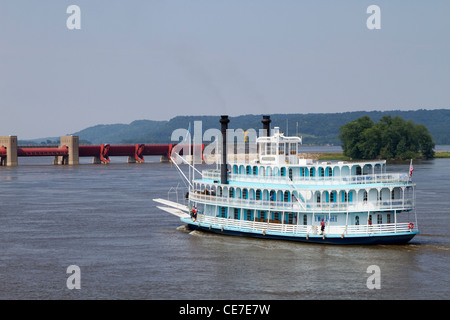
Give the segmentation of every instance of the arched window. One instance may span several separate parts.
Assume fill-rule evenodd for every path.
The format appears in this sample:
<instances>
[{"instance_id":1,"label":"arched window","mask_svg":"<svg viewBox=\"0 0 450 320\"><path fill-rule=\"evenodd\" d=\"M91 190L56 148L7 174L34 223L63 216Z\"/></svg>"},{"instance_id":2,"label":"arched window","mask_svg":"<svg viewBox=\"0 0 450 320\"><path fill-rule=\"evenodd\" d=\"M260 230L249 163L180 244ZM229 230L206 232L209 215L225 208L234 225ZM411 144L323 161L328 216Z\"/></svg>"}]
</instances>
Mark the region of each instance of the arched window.
<instances>
[{"instance_id":1,"label":"arched window","mask_svg":"<svg viewBox=\"0 0 450 320\"><path fill-rule=\"evenodd\" d=\"M271 190L269 196L270 201L275 201L276 200L275 197L275 191L273 190Z\"/></svg>"},{"instance_id":2,"label":"arched window","mask_svg":"<svg viewBox=\"0 0 450 320\"><path fill-rule=\"evenodd\" d=\"M285 202L289 202L289 191L285 191L284 193L284 197L283 201Z\"/></svg>"},{"instance_id":3,"label":"arched window","mask_svg":"<svg viewBox=\"0 0 450 320\"><path fill-rule=\"evenodd\" d=\"M332 168L330 167L327 168L328 173L328 177L329 175L331 178L332 174Z\"/></svg>"},{"instance_id":4,"label":"arched window","mask_svg":"<svg viewBox=\"0 0 450 320\"><path fill-rule=\"evenodd\" d=\"M330 191L330 202L336 202L336 191L332 191L331 193Z\"/></svg>"}]
</instances>

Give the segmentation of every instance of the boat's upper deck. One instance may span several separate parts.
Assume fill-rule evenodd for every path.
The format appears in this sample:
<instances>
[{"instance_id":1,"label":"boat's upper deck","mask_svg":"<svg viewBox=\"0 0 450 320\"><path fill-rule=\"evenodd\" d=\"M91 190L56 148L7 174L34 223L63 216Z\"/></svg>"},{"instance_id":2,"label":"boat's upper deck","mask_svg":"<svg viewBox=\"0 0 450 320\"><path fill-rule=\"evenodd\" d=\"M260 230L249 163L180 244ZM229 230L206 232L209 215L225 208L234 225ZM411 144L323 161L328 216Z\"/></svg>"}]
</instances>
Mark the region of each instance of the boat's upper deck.
<instances>
[{"instance_id":1,"label":"boat's upper deck","mask_svg":"<svg viewBox=\"0 0 450 320\"><path fill-rule=\"evenodd\" d=\"M227 177L229 182L261 184L278 184L298 187L329 186L339 186L343 188L349 185L354 185L381 184L412 185L408 173L386 173L386 160L358 161L317 161L305 158L303 154L298 151L303 139L299 137L285 137L278 127L275 127L271 136L262 136L256 139L257 147L257 156L250 161L237 161L235 157L227 163L228 172ZM203 170L201 179L211 182L219 182L221 175L220 170Z\"/></svg>"}]
</instances>

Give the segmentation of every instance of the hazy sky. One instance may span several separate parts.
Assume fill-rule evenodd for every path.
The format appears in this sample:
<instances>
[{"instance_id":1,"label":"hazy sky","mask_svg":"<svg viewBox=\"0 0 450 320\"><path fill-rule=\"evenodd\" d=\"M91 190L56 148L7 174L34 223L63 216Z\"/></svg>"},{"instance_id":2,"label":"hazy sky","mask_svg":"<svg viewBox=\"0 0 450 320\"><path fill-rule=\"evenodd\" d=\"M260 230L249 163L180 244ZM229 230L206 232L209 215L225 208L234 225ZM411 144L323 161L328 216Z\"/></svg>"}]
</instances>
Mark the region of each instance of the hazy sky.
<instances>
[{"instance_id":1,"label":"hazy sky","mask_svg":"<svg viewBox=\"0 0 450 320\"><path fill-rule=\"evenodd\" d=\"M59 136L75 132L95 124L126 123L140 119L167 120L177 115L230 115L272 113L317 113L368 110L402 110L450 108L450 1L395 1L247 0L170 0L166 1L40 0L0 0L0 135L17 135L22 139ZM75 4L81 9L81 30L69 30L66 25L68 6ZM368 30L366 22L370 15L365 11L373 3L381 8L381 30Z\"/></svg>"}]
</instances>

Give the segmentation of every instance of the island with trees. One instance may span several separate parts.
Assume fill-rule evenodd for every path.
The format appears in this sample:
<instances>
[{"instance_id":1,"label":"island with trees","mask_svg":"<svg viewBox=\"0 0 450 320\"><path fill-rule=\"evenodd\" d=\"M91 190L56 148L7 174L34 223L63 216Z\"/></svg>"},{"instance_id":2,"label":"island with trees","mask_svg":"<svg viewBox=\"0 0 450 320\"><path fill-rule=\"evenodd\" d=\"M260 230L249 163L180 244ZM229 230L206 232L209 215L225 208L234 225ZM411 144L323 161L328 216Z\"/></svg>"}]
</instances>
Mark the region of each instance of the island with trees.
<instances>
[{"instance_id":1,"label":"island with trees","mask_svg":"<svg viewBox=\"0 0 450 320\"><path fill-rule=\"evenodd\" d=\"M397 159L401 160L421 158L426 159L434 158L435 154L433 149L435 146L433 139L425 125L421 124L415 124L412 120L406 121L398 116L393 117L389 116L384 116L377 122L372 121L370 117L366 116L361 117L348 123L340 128L339 137L342 143L342 147L344 155L353 159L374 159L378 158L387 159Z\"/></svg>"}]
</instances>

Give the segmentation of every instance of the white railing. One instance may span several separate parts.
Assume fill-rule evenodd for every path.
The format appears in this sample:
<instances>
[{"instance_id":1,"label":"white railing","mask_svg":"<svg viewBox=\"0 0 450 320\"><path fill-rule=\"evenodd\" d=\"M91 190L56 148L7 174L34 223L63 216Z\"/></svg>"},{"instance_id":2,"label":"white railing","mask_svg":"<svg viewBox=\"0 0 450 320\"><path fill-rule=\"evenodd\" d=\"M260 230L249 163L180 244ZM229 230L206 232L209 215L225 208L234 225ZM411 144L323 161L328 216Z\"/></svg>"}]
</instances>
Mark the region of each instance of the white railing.
<instances>
[{"instance_id":1,"label":"white railing","mask_svg":"<svg viewBox=\"0 0 450 320\"><path fill-rule=\"evenodd\" d=\"M216 180L220 180L221 173L220 170L203 170L202 173L202 178L205 179Z\"/></svg>"},{"instance_id":2,"label":"white railing","mask_svg":"<svg viewBox=\"0 0 450 320\"><path fill-rule=\"evenodd\" d=\"M336 185L359 184L366 184L383 183L381 184L409 183L410 181L408 174L398 173L372 174L366 175L331 176L333 177L322 176L322 177L317 176L313 177L295 177L292 179L288 178L290 177L274 176L251 175L230 173L228 175L229 179L234 181L275 183L311 185ZM203 179L218 180L220 179L220 170L203 170L202 175Z\"/></svg>"},{"instance_id":3,"label":"white railing","mask_svg":"<svg viewBox=\"0 0 450 320\"><path fill-rule=\"evenodd\" d=\"M412 210L414 207L414 201L411 199L397 199L385 201L381 200L357 202L329 203L323 203L311 202L301 203L300 200L295 202L270 201L266 200L259 200L243 199L217 196L213 195L206 195L196 192L191 192L189 195L191 201L198 201L206 204L219 205L223 205L235 207L257 209L276 211L318 212L351 212L387 210Z\"/></svg>"},{"instance_id":4,"label":"white railing","mask_svg":"<svg viewBox=\"0 0 450 320\"><path fill-rule=\"evenodd\" d=\"M242 229L257 232L270 231L294 234L313 234L318 235L321 233L319 225L307 225L285 224L266 222L251 221L217 217L200 214L199 213L197 221L204 224L209 224L216 228L229 227L241 230ZM325 235L330 234L336 234L340 235L345 234L371 234L400 233L417 231L417 228L408 223L394 223L392 224L357 225L339 226L326 226L324 232Z\"/></svg>"}]
</instances>

